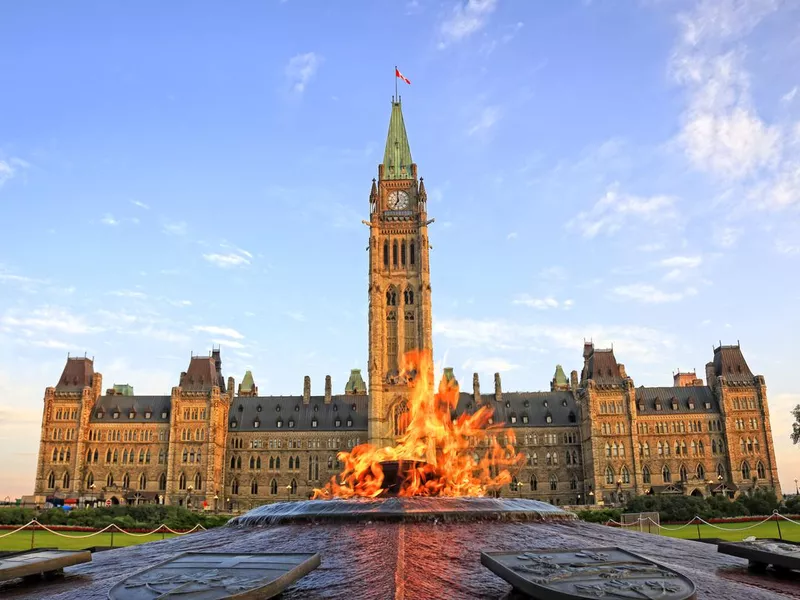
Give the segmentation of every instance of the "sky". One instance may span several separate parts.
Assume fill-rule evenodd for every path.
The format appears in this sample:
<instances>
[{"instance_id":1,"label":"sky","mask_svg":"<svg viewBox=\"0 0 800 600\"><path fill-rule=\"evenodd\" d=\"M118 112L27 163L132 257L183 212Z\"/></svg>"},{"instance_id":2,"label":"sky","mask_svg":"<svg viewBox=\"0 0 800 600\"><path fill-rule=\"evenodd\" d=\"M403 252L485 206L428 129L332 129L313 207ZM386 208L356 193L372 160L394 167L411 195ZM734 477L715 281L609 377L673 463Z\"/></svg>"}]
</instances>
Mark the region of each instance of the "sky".
<instances>
[{"instance_id":1,"label":"sky","mask_svg":"<svg viewBox=\"0 0 800 600\"><path fill-rule=\"evenodd\" d=\"M583 340L613 349L636 385L669 386L676 369L703 372L716 344L739 344L753 372L765 375L782 488L792 492L800 472L800 449L790 443L790 408L800 403L796 353L800 316L800 2L774 0L691 2L652 0L633 2L472 0L153 2L29 0L0 7L0 449L0 498L32 493L45 387L56 384L68 353L93 357L105 387L129 382L138 394L169 394L191 357L221 345L225 377L252 370L261 394L302 394L303 375L311 375L312 393L321 393L327 373L340 393L352 368L367 369L367 201L386 138L397 65L412 84L399 83L412 154L429 194L435 359L471 389L471 373L479 372L484 391L500 371L504 390L547 390L557 363L580 371Z\"/></svg>"}]
</instances>

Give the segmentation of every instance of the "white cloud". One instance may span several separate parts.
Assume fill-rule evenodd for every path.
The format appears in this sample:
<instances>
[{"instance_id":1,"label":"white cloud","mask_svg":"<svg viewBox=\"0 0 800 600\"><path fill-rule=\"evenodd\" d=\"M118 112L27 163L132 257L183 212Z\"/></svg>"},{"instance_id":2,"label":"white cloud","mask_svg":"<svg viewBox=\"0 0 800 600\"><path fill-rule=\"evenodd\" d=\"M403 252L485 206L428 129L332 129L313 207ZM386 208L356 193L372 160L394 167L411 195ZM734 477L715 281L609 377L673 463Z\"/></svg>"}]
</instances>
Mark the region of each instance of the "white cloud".
<instances>
[{"instance_id":1,"label":"white cloud","mask_svg":"<svg viewBox=\"0 0 800 600\"><path fill-rule=\"evenodd\" d=\"M286 311L285 315L294 320L301 322L305 321L306 319L305 315L302 312L298 311Z\"/></svg>"},{"instance_id":2,"label":"white cloud","mask_svg":"<svg viewBox=\"0 0 800 600\"><path fill-rule=\"evenodd\" d=\"M73 347L68 344L56 340L50 339L34 341L30 343L35 346L51 349L68 350Z\"/></svg>"},{"instance_id":3,"label":"white cloud","mask_svg":"<svg viewBox=\"0 0 800 600\"><path fill-rule=\"evenodd\" d=\"M510 232L506 236L508 240L516 239L518 237L518 233L516 232Z\"/></svg>"},{"instance_id":4,"label":"white cloud","mask_svg":"<svg viewBox=\"0 0 800 600\"><path fill-rule=\"evenodd\" d=\"M676 218L675 204L676 200L670 196L659 195L650 197L641 197L618 192L618 184L611 185L605 195L588 211L582 211L573 219L568 222L567 226L577 228L584 237L590 239L602 233L612 235L630 223L639 221L650 224L662 223Z\"/></svg>"},{"instance_id":5,"label":"white cloud","mask_svg":"<svg viewBox=\"0 0 800 600\"><path fill-rule=\"evenodd\" d=\"M471 371L481 373L501 373L519 369L520 365L512 363L504 358L494 357L488 357L484 358L471 358L466 360L461 366L461 370L468 373ZM460 382L461 389L466 389L467 382Z\"/></svg>"},{"instance_id":6,"label":"white cloud","mask_svg":"<svg viewBox=\"0 0 800 600\"><path fill-rule=\"evenodd\" d=\"M781 97L781 101L784 103L791 103L797 95L799 87L796 84L792 89Z\"/></svg>"},{"instance_id":7,"label":"white cloud","mask_svg":"<svg viewBox=\"0 0 800 600\"><path fill-rule=\"evenodd\" d=\"M138 200L134 200L130 203L133 204L133 205L146 210L149 210L150 206Z\"/></svg>"},{"instance_id":8,"label":"white cloud","mask_svg":"<svg viewBox=\"0 0 800 600\"><path fill-rule=\"evenodd\" d=\"M612 291L616 297L633 300L644 303L662 303L677 302L682 300L687 297L695 295L698 291L694 288L688 288L681 292L665 292L649 284L639 283L614 287Z\"/></svg>"},{"instance_id":9,"label":"white cloud","mask_svg":"<svg viewBox=\"0 0 800 600\"><path fill-rule=\"evenodd\" d=\"M695 271L702 263L702 256L675 256L670 258L662 259L658 264L659 266L670 269L664 276L664 281L680 281L689 278L695 277Z\"/></svg>"},{"instance_id":10,"label":"white cloud","mask_svg":"<svg viewBox=\"0 0 800 600\"><path fill-rule=\"evenodd\" d=\"M222 336L238 340L239 339L244 339L244 336L236 330L232 328L213 326L193 326L193 331L208 333L215 336Z\"/></svg>"},{"instance_id":11,"label":"white cloud","mask_svg":"<svg viewBox=\"0 0 800 600\"><path fill-rule=\"evenodd\" d=\"M130 290L118 290L109 292L109 296L110 295L121 297L140 299L144 299L148 296L142 292Z\"/></svg>"},{"instance_id":12,"label":"white cloud","mask_svg":"<svg viewBox=\"0 0 800 600\"><path fill-rule=\"evenodd\" d=\"M47 306L42 308L33 310L28 313L21 313L17 311L8 311L0 320L0 324L19 330L21 333L29 335L32 331L58 331L64 333L77 335L82 334L88 334L103 331L103 328L89 324L84 317L72 314L66 309L51 306Z\"/></svg>"},{"instance_id":13,"label":"white cloud","mask_svg":"<svg viewBox=\"0 0 800 600\"><path fill-rule=\"evenodd\" d=\"M778 253L791 256L800 254L800 243L794 242L788 242L784 240L777 240L775 243L775 249Z\"/></svg>"},{"instance_id":14,"label":"white cloud","mask_svg":"<svg viewBox=\"0 0 800 600\"><path fill-rule=\"evenodd\" d=\"M294 91L298 93L303 93L306 87L317 71L322 61L322 57L313 52L310 52L296 55L290 59L285 69L285 73Z\"/></svg>"},{"instance_id":15,"label":"white cloud","mask_svg":"<svg viewBox=\"0 0 800 600\"><path fill-rule=\"evenodd\" d=\"M637 247L637 251L642 252L653 252L661 250L665 247L663 243L650 243L648 244L644 244Z\"/></svg>"},{"instance_id":16,"label":"white cloud","mask_svg":"<svg viewBox=\"0 0 800 600\"><path fill-rule=\"evenodd\" d=\"M480 133L486 132L493 128L499 119L500 115L498 107L494 106L489 106L482 109L478 117L468 129L467 134L471 136Z\"/></svg>"},{"instance_id":17,"label":"white cloud","mask_svg":"<svg viewBox=\"0 0 800 600\"><path fill-rule=\"evenodd\" d=\"M208 254L203 254L203 258L207 261L216 266L223 268L238 267L247 266L251 264L250 259L245 255L232 252L225 254L214 253Z\"/></svg>"},{"instance_id":18,"label":"white cloud","mask_svg":"<svg viewBox=\"0 0 800 600\"><path fill-rule=\"evenodd\" d=\"M564 309L568 309L572 307L574 303L572 300L566 300L561 302L551 297L539 298L534 298L528 295L522 295L512 301L512 304L526 306L540 310L556 309L560 308Z\"/></svg>"},{"instance_id":19,"label":"white cloud","mask_svg":"<svg viewBox=\"0 0 800 600\"><path fill-rule=\"evenodd\" d=\"M7 160L0 160L0 188L2 188L5 183L15 177L19 171L19 169L23 169L29 167L29 163L19 158L12 157Z\"/></svg>"},{"instance_id":20,"label":"white cloud","mask_svg":"<svg viewBox=\"0 0 800 600\"><path fill-rule=\"evenodd\" d=\"M192 305L192 302L189 300L172 300L168 299L165 301L169 304L173 306L180 307L187 307Z\"/></svg>"},{"instance_id":21,"label":"white cloud","mask_svg":"<svg viewBox=\"0 0 800 600\"><path fill-rule=\"evenodd\" d=\"M483 28L486 24L489 17L496 7L498 0L468 0L464 3L460 0L458 4L454 7L449 17L441 24L440 29L442 40L439 45L440 50L450 44L467 38Z\"/></svg>"},{"instance_id":22,"label":"white cloud","mask_svg":"<svg viewBox=\"0 0 800 600\"><path fill-rule=\"evenodd\" d=\"M477 348L484 352L515 349L530 349L531 345L574 351L582 348L584 339L605 340L613 342L615 351L620 350L618 355L630 354L645 362L656 362L664 359L664 350L676 347L674 337L670 333L640 326L613 326L590 324L582 326L531 325L503 320L450 319L434 318L434 335L445 339L452 347Z\"/></svg>"},{"instance_id":23,"label":"white cloud","mask_svg":"<svg viewBox=\"0 0 800 600\"><path fill-rule=\"evenodd\" d=\"M726 226L720 227L716 226L713 228L712 239L715 245L722 248L730 248L734 246L742 234L744 229L738 227Z\"/></svg>"},{"instance_id":24,"label":"white cloud","mask_svg":"<svg viewBox=\"0 0 800 600\"><path fill-rule=\"evenodd\" d=\"M105 225L110 226L116 226L120 224L119 220L114 218L112 214L106 214L101 220L100 222Z\"/></svg>"},{"instance_id":25,"label":"white cloud","mask_svg":"<svg viewBox=\"0 0 800 600\"><path fill-rule=\"evenodd\" d=\"M173 235L177 235L181 236L186 235L188 231L188 227L186 223L181 221L182 222L170 223L165 223L162 227L162 231L167 234Z\"/></svg>"}]
</instances>

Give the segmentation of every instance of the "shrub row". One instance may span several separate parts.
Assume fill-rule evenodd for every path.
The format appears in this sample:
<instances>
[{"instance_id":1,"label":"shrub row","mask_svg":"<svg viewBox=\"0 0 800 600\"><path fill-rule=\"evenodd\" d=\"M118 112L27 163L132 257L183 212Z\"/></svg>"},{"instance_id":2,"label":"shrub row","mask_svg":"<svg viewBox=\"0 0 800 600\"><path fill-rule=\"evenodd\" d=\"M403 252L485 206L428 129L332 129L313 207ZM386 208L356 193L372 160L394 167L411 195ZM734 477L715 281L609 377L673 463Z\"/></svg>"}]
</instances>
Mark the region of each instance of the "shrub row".
<instances>
[{"instance_id":1,"label":"shrub row","mask_svg":"<svg viewBox=\"0 0 800 600\"><path fill-rule=\"evenodd\" d=\"M163 524L177 531L187 531L199 524L208 529L223 525L229 520L229 516L190 511L179 506L152 505L118 506L65 510L58 508L40 511L15 507L7 508L0 508L0 525L24 525L34 518L46 526L57 525L101 529L113 523L128 531L141 530L150 531Z\"/></svg>"}]
</instances>

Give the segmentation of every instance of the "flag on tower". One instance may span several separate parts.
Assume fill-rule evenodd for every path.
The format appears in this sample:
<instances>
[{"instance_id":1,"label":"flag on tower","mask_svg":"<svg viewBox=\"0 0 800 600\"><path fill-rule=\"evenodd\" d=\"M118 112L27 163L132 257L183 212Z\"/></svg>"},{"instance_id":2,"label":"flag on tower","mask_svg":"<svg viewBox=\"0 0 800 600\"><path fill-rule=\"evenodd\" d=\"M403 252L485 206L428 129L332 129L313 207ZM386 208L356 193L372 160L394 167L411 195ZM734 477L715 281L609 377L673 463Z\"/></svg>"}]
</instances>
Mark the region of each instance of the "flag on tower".
<instances>
[{"instance_id":1,"label":"flag on tower","mask_svg":"<svg viewBox=\"0 0 800 600\"><path fill-rule=\"evenodd\" d=\"M395 70L396 72L396 78L398 78L402 80L407 84L411 84L410 80L403 75L396 66Z\"/></svg>"}]
</instances>

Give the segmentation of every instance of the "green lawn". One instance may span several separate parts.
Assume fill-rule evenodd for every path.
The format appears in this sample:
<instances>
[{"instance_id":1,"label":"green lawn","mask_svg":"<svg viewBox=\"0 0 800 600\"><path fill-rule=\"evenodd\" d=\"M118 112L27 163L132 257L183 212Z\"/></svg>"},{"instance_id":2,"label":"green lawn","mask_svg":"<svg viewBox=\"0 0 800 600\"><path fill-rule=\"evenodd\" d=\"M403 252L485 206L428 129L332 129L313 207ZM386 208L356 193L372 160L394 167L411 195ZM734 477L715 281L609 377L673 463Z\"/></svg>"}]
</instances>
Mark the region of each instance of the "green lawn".
<instances>
[{"instance_id":1,"label":"green lawn","mask_svg":"<svg viewBox=\"0 0 800 600\"><path fill-rule=\"evenodd\" d=\"M36 530L33 536L33 548L56 548L65 550L82 549L94 546L115 547L127 546L174 537L171 533L159 533L142 536L127 535L117 532L111 533L107 532L89 537L85 533L77 532L64 532L68 535L76 537L62 537L46 531ZM18 551L31 549L32 534L30 530L24 530L0 539L0 551ZM0 531L0 535L5 532Z\"/></svg>"},{"instance_id":2,"label":"green lawn","mask_svg":"<svg viewBox=\"0 0 800 600\"><path fill-rule=\"evenodd\" d=\"M716 538L731 541L740 541L747 537L754 536L758 538L779 538L777 524L775 520L752 527L753 523L746 523L714 524L724 529L717 529L708 525L700 524L699 529L700 536L705 539L710 538ZM676 531L671 530L678 527L677 525L665 525L666 529L659 529L661 535L686 539L698 540L698 527L693 524ZM782 538L789 541L800 542L800 526L784 520L779 522ZM636 528L631 527L626 529L636 531ZM652 527L651 531L655 534L656 528ZM749 525L750 529L743 529Z\"/></svg>"}]
</instances>

